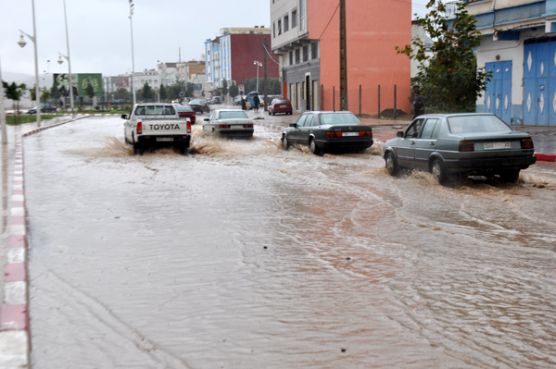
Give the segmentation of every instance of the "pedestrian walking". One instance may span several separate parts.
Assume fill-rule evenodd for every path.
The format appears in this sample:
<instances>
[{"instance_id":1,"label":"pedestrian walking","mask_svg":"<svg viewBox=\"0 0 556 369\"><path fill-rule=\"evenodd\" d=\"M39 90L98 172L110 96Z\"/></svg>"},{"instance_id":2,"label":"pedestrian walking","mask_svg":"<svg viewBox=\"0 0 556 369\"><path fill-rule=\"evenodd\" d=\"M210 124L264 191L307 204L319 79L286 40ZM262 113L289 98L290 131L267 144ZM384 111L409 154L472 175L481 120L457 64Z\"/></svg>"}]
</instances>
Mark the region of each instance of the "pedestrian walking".
<instances>
[{"instance_id":1,"label":"pedestrian walking","mask_svg":"<svg viewBox=\"0 0 556 369\"><path fill-rule=\"evenodd\" d=\"M259 95L255 95L253 98L254 105L254 109L257 113L259 110L260 104L260 100L258 96Z\"/></svg>"},{"instance_id":2,"label":"pedestrian walking","mask_svg":"<svg viewBox=\"0 0 556 369\"><path fill-rule=\"evenodd\" d=\"M241 99L241 106L242 110L246 110L247 109L246 100L244 96L242 96Z\"/></svg>"},{"instance_id":3,"label":"pedestrian walking","mask_svg":"<svg viewBox=\"0 0 556 369\"><path fill-rule=\"evenodd\" d=\"M417 86L414 90L413 99L412 106L413 104L413 114L414 112L413 118L414 118L425 113L425 101L424 97L420 95L420 90Z\"/></svg>"}]
</instances>

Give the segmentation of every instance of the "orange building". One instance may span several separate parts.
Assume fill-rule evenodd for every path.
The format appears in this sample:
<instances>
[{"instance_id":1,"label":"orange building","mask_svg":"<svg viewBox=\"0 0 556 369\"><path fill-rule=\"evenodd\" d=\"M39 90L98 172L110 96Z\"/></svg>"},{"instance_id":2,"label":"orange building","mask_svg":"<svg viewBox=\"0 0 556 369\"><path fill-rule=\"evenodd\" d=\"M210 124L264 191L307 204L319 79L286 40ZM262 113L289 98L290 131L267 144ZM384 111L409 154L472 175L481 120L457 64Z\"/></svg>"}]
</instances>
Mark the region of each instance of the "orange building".
<instances>
[{"instance_id":1,"label":"orange building","mask_svg":"<svg viewBox=\"0 0 556 369\"><path fill-rule=\"evenodd\" d=\"M350 112L375 115L380 111L397 108L410 113L410 60L404 55L397 54L395 46L403 47L411 41L411 1L389 0L372 1L366 0L346 0L347 28L348 104ZM281 75L283 80L284 92L291 100L296 111L313 110L338 110L340 105L339 6L339 0L271 0L271 17L273 24L272 49L280 55Z\"/></svg>"}]
</instances>

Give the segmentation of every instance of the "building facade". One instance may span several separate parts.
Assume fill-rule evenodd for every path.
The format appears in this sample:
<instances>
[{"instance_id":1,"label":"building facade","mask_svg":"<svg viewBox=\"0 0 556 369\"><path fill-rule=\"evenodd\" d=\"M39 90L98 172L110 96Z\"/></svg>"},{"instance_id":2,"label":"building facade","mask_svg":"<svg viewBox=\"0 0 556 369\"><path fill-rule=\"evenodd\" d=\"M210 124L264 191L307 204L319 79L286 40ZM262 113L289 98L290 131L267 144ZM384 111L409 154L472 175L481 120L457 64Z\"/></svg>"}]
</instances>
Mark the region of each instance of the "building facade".
<instances>
[{"instance_id":1,"label":"building facade","mask_svg":"<svg viewBox=\"0 0 556 369\"><path fill-rule=\"evenodd\" d=\"M477 25L483 36L477 55L478 66L483 67L492 74L484 95L477 101L477 110L493 112L510 124L543 125L556 125L556 0L489 0L473 1L469 0L467 6L468 12L476 17Z\"/></svg>"},{"instance_id":2,"label":"building facade","mask_svg":"<svg viewBox=\"0 0 556 369\"><path fill-rule=\"evenodd\" d=\"M235 84L241 87L247 80L256 78L258 73L261 79L265 72L265 67L259 67L253 62L257 61L264 65L265 53L267 58L266 69L267 77L277 79L279 75L278 65L271 60L277 57L270 52L271 39L270 34L270 28L262 27L244 28L225 28L221 30L221 35L213 39L206 40L205 45L205 50L206 64L205 64L207 84L213 89L223 87L223 81L226 80L228 85Z\"/></svg>"},{"instance_id":3,"label":"building facade","mask_svg":"<svg viewBox=\"0 0 556 369\"><path fill-rule=\"evenodd\" d=\"M348 109L356 113L373 114L389 109L410 111L410 61L406 56L397 54L395 47L408 45L411 40L411 3L393 0L376 1L358 0L349 0L346 5L347 31ZM281 75L283 86L283 93L291 99L295 110L299 111L312 110L338 110L340 103L339 7L337 0L271 0L272 42L273 51L280 55Z\"/></svg>"}]
</instances>

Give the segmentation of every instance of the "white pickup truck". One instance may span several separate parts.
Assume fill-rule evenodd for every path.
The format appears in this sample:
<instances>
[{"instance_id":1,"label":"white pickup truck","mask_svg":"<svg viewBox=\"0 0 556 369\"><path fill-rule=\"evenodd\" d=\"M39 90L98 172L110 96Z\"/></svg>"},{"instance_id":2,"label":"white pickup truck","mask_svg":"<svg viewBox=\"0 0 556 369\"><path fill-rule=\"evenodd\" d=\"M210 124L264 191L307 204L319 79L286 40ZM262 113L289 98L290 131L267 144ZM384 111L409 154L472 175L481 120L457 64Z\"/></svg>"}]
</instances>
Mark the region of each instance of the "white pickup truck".
<instances>
[{"instance_id":1,"label":"white pickup truck","mask_svg":"<svg viewBox=\"0 0 556 369\"><path fill-rule=\"evenodd\" d=\"M178 112L173 104L166 104L154 103L152 104L136 104L133 109L130 115L122 115L122 119L127 120L124 124L124 134L126 143L133 145L134 153L140 155L149 147L165 145L171 145L176 147L184 154L186 154L190 145L191 137L191 123L189 118L180 118Z\"/></svg>"}]
</instances>

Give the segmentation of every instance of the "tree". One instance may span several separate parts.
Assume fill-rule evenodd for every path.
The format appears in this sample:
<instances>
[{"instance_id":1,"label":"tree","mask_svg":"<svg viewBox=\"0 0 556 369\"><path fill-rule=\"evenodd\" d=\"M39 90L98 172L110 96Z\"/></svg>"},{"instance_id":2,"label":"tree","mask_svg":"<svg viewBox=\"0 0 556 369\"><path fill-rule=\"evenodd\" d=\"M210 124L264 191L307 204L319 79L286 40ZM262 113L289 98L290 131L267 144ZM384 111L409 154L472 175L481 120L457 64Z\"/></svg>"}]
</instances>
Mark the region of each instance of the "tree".
<instances>
[{"instance_id":1,"label":"tree","mask_svg":"<svg viewBox=\"0 0 556 369\"><path fill-rule=\"evenodd\" d=\"M421 39L414 39L411 45L407 45L403 48L396 48L399 52L414 58L419 62L418 73L413 83L412 89L425 98L427 112L470 111L475 111L477 99L485 89L489 76L485 70L477 68L477 63L473 48L480 46L481 34L475 27L475 16L469 15L465 7L466 2L458 0L455 18L448 20L446 6L442 0L429 0L427 4L428 13L423 17L417 17L417 23L422 27L432 40L432 46L428 47Z\"/></svg>"},{"instance_id":2,"label":"tree","mask_svg":"<svg viewBox=\"0 0 556 369\"><path fill-rule=\"evenodd\" d=\"M13 104L14 110L18 111L19 109L19 102L23 94L26 90L27 88L25 84L19 84L19 85L14 82L10 84L6 83L7 82L2 82L4 87L5 95L7 98L13 101Z\"/></svg>"},{"instance_id":3,"label":"tree","mask_svg":"<svg viewBox=\"0 0 556 369\"><path fill-rule=\"evenodd\" d=\"M165 102L168 97L168 93L166 88L164 84L161 84L159 92L160 100Z\"/></svg>"},{"instance_id":4,"label":"tree","mask_svg":"<svg viewBox=\"0 0 556 369\"><path fill-rule=\"evenodd\" d=\"M145 101L152 101L154 98L154 92L147 82L146 81L143 87L140 91L141 98Z\"/></svg>"},{"instance_id":5,"label":"tree","mask_svg":"<svg viewBox=\"0 0 556 369\"><path fill-rule=\"evenodd\" d=\"M130 93L127 89L123 88L120 88L114 93L113 98L119 101L129 101L130 99Z\"/></svg>"},{"instance_id":6,"label":"tree","mask_svg":"<svg viewBox=\"0 0 556 369\"><path fill-rule=\"evenodd\" d=\"M229 94L232 99L239 95L239 89L237 85L233 85L229 87Z\"/></svg>"},{"instance_id":7,"label":"tree","mask_svg":"<svg viewBox=\"0 0 556 369\"><path fill-rule=\"evenodd\" d=\"M86 87L85 91L88 97L92 99L95 95L95 91L94 88L90 82L88 82Z\"/></svg>"},{"instance_id":8,"label":"tree","mask_svg":"<svg viewBox=\"0 0 556 369\"><path fill-rule=\"evenodd\" d=\"M47 88L43 88L41 92L41 98L43 101L47 101L49 100L51 96L51 93Z\"/></svg>"},{"instance_id":9,"label":"tree","mask_svg":"<svg viewBox=\"0 0 556 369\"><path fill-rule=\"evenodd\" d=\"M223 81L221 90L222 96L224 96L228 94L228 81L224 79Z\"/></svg>"}]
</instances>

